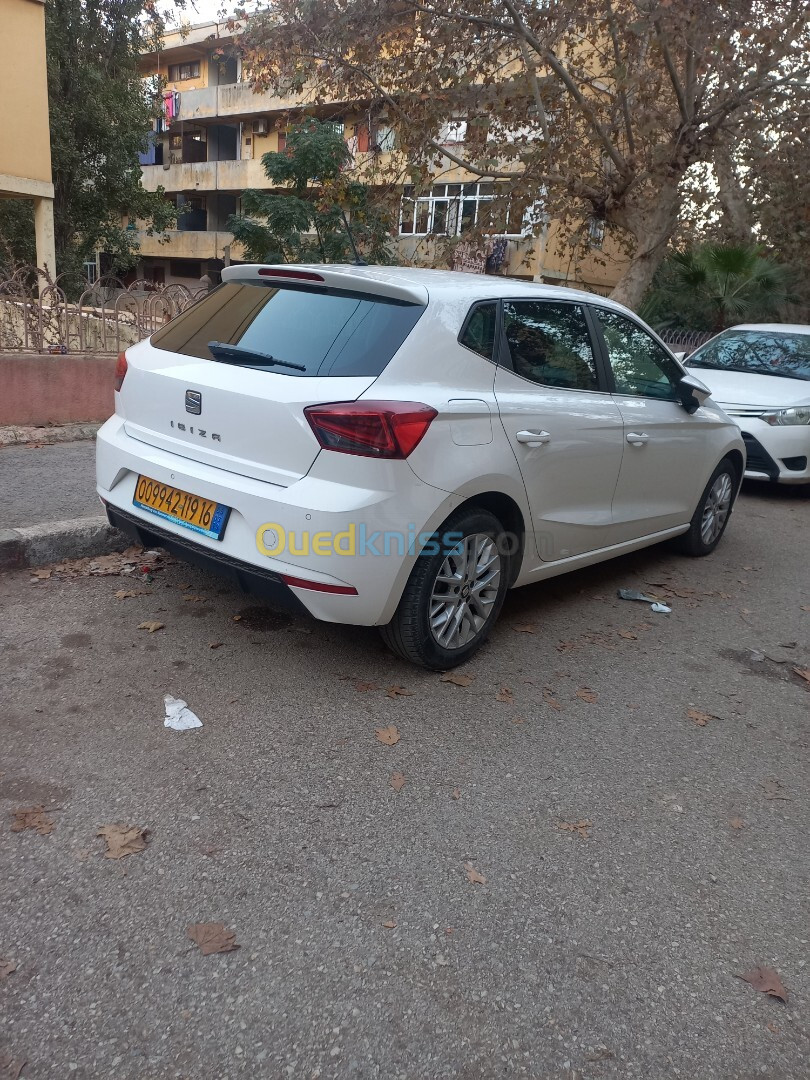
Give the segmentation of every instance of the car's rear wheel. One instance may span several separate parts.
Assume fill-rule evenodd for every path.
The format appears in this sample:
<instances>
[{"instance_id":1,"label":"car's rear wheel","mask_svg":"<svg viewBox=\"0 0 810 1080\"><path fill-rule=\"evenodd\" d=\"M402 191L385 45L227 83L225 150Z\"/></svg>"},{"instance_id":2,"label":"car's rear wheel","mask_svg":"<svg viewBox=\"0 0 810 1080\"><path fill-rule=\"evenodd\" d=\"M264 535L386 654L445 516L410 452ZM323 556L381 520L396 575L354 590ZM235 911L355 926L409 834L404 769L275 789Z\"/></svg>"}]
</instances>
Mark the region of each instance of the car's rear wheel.
<instances>
[{"instance_id":1,"label":"car's rear wheel","mask_svg":"<svg viewBox=\"0 0 810 1080\"><path fill-rule=\"evenodd\" d=\"M442 670L458 666L471 657L485 641L501 610L510 581L511 557L501 522L487 510L471 507L454 514L440 529L415 564L393 619L381 631L383 639L394 652L412 662L431 669Z\"/></svg>"},{"instance_id":2,"label":"car's rear wheel","mask_svg":"<svg viewBox=\"0 0 810 1080\"><path fill-rule=\"evenodd\" d=\"M691 521L689 530L678 541L681 550L686 554L696 557L706 556L715 549L723 534L728 523L739 486L739 473L731 458L724 458L715 469L706 486Z\"/></svg>"}]
</instances>

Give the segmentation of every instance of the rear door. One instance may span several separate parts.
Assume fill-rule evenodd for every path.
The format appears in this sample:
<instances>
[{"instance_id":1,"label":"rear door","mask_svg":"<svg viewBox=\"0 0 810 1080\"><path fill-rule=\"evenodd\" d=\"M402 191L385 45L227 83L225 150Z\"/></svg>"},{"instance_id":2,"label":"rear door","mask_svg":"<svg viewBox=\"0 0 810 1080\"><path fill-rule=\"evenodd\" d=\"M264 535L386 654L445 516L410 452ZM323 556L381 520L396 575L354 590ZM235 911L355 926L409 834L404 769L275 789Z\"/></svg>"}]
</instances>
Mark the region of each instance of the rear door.
<instances>
[{"instance_id":1,"label":"rear door","mask_svg":"<svg viewBox=\"0 0 810 1080\"><path fill-rule=\"evenodd\" d=\"M374 383L425 309L420 304L343 288L280 283L256 279L228 281L127 354L129 367L118 404L128 435L154 446L246 476L287 486L307 474L321 449L302 411L307 405L331 401L354 401Z\"/></svg>"},{"instance_id":2,"label":"rear door","mask_svg":"<svg viewBox=\"0 0 810 1080\"><path fill-rule=\"evenodd\" d=\"M624 429L624 452L620 475L613 502L615 542L620 543L680 525L690 520L708 474L717 462L711 461L711 431L716 422L716 415L701 410L690 416L680 402L677 385L683 373L676 362L642 325L620 313L594 305L592 310L614 383L614 399L622 417Z\"/></svg>"},{"instance_id":3,"label":"rear door","mask_svg":"<svg viewBox=\"0 0 810 1080\"><path fill-rule=\"evenodd\" d=\"M503 302L502 361L496 372L495 390L501 421L512 446L526 488L538 554L543 561L561 560L608 545L612 520L611 505L620 470L623 448L623 426L621 413L604 385L583 304L568 302L517 299Z\"/></svg>"}]
</instances>

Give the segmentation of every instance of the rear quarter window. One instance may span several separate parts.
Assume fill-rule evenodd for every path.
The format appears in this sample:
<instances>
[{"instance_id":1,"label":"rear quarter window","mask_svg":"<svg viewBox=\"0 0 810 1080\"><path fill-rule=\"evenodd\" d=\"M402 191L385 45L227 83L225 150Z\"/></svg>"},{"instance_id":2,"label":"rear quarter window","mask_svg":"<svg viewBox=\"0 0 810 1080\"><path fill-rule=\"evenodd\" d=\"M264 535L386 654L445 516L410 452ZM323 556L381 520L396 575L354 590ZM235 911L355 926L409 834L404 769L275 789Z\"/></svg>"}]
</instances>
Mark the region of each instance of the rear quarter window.
<instances>
[{"instance_id":1,"label":"rear quarter window","mask_svg":"<svg viewBox=\"0 0 810 1080\"><path fill-rule=\"evenodd\" d=\"M298 376L378 376L404 342L425 309L421 305L348 290L315 288L296 284L279 286L271 283L228 281L152 335L150 343L158 349L209 360L217 360L208 347L209 341L229 345L245 352L245 367ZM255 354L264 354L302 369L257 363Z\"/></svg>"}]
</instances>

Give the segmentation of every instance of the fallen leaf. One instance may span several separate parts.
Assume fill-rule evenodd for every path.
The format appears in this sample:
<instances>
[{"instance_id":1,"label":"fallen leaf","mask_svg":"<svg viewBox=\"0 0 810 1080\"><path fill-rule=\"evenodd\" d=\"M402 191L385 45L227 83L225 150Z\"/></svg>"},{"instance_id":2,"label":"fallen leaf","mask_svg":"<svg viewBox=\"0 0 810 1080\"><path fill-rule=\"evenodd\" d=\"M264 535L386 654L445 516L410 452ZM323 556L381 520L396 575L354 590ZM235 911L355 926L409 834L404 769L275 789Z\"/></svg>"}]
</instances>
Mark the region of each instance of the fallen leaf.
<instances>
[{"instance_id":1,"label":"fallen leaf","mask_svg":"<svg viewBox=\"0 0 810 1080\"><path fill-rule=\"evenodd\" d=\"M471 685L474 680L474 676L466 675L455 672L446 672L441 676L440 681L463 687Z\"/></svg>"},{"instance_id":2,"label":"fallen leaf","mask_svg":"<svg viewBox=\"0 0 810 1080\"><path fill-rule=\"evenodd\" d=\"M467 878L470 883L479 884L485 884L487 880L485 876L475 869L472 864L468 862L465 866Z\"/></svg>"},{"instance_id":3,"label":"fallen leaf","mask_svg":"<svg viewBox=\"0 0 810 1080\"><path fill-rule=\"evenodd\" d=\"M536 624L529 623L527 624L513 624L512 627L513 631L520 633L534 634L536 629Z\"/></svg>"},{"instance_id":4,"label":"fallen leaf","mask_svg":"<svg viewBox=\"0 0 810 1080\"><path fill-rule=\"evenodd\" d=\"M225 953L236 950L240 947L235 940L236 935L234 931L229 930L221 923L204 923L190 925L187 930L187 935L200 949L205 956L217 953Z\"/></svg>"},{"instance_id":5,"label":"fallen leaf","mask_svg":"<svg viewBox=\"0 0 810 1080\"><path fill-rule=\"evenodd\" d=\"M178 584L177 588L181 590L187 590L191 588L192 587L190 583L180 583L182 584Z\"/></svg>"},{"instance_id":6,"label":"fallen leaf","mask_svg":"<svg viewBox=\"0 0 810 1080\"><path fill-rule=\"evenodd\" d=\"M354 682L354 689L359 692L367 692L376 689L376 683L358 680Z\"/></svg>"},{"instance_id":7,"label":"fallen leaf","mask_svg":"<svg viewBox=\"0 0 810 1080\"><path fill-rule=\"evenodd\" d=\"M711 714L707 713L703 711L692 708L687 710L687 717L693 721L697 726L706 726L710 720L721 719Z\"/></svg>"},{"instance_id":8,"label":"fallen leaf","mask_svg":"<svg viewBox=\"0 0 810 1080\"><path fill-rule=\"evenodd\" d=\"M46 580L50 578L53 572L52 569L33 569L28 572L37 580Z\"/></svg>"},{"instance_id":9,"label":"fallen leaf","mask_svg":"<svg viewBox=\"0 0 810 1080\"><path fill-rule=\"evenodd\" d=\"M790 797L782 794L783 786L779 780L773 778L769 778L761 784L766 799L771 800L792 801Z\"/></svg>"},{"instance_id":10,"label":"fallen leaf","mask_svg":"<svg viewBox=\"0 0 810 1080\"><path fill-rule=\"evenodd\" d=\"M43 804L29 808L13 811L14 821L10 831L17 832L33 828L39 835L46 835L52 832L55 822L45 814Z\"/></svg>"},{"instance_id":11,"label":"fallen leaf","mask_svg":"<svg viewBox=\"0 0 810 1080\"><path fill-rule=\"evenodd\" d=\"M183 597L184 602L196 603L200 603L207 602L208 598L204 596L192 595L188 595Z\"/></svg>"},{"instance_id":12,"label":"fallen leaf","mask_svg":"<svg viewBox=\"0 0 810 1080\"><path fill-rule=\"evenodd\" d=\"M637 634L636 634L629 630L623 630L617 632L620 637L627 640L637 640Z\"/></svg>"},{"instance_id":13,"label":"fallen leaf","mask_svg":"<svg viewBox=\"0 0 810 1080\"><path fill-rule=\"evenodd\" d=\"M745 823L743 819L739 816L735 816L729 820L729 824L732 829L740 830L745 827Z\"/></svg>"},{"instance_id":14,"label":"fallen leaf","mask_svg":"<svg viewBox=\"0 0 810 1080\"><path fill-rule=\"evenodd\" d=\"M810 685L810 669L806 668L801 668L795 665L793 668L794 673L804 680Z\"/></svg>"},{"instance_id":15,"label":"fallen leaf","mask_svg":"<svg viewBox=\"0 0 810 1080\"><path fill-rule=\"evenodd\" d=\"M390 778L390 786L397 792L401 791L406 782L405 775L398 771L395 771Z\"/></svg>"},{"instance_id":16,"label":"fallen leaf","mask_svg":"<svg viewBox=\"0 0 810 1080\"><path fill-rule=\"evenodd\" d=\"M232 617L232 621L238 622L242 620L243 616L241 615L235 615Z\"/></svg>"},{"instance_id":17,"label":"fallen leaf","mask_svg":"<svg viewBox=\"0 0 810 1080\"><path fill-rule=\"evenodd\" d=\"M572 640L568 641L563 641L557 644L557 650L563 652L567 651L571 651L579 647L579 643L575 641Z\"/></svg>"},{"instance_id":18,"label":"fallen leaf","mask_svg":"<svg viewBox=\"0 0 810 1080\"><path fill-rule=\"evenodd\" d=\"M598 693L595 692L586 687L578 689L575 693L575 696L581 700L590 703L595 703L598 699Z\"/></svg>"},{"instance_id":19,"label":"fallen leaf","mask_svg":"<svg viewBox=\"0 0 810 1080\"><path fill-rule=\"evenodd\" d=\"M19 1080L23 1069L27 1063L27 1059L24 1058L14 1059L8 1054L0 1054L0 1076L5 1080ZM44 444L33 444L37 447Z\"/></svg>"},{"instance_id":20,"label":"fallen leaf","mask_svg":"<svg viewBox=\"0 0 810 1080\"><path fill-rule=\"evenodd\" d=\"M139 826L133 825L112 824L100 827L96 834L104 838L107 843L106 858L118 860L130 855L139 853L146 849L148 830Z\"/></svg>"},{"instance_id":21,"label":"fallen leaf","mask_svg":"<svg viewBox=\"0 0 810 1080\"><path fill-rule=\"evenodd\" d=\"M543 692L543 703L560 712L562 708L560 704L553 695L553 691L548 687L544 687Z\"/></svg>"},{"instance_id":22,"label":"fallen leaf","mask_svg":"<svg viewBox=\"0 0 810 1080\"><path fill-rule=\"evenodd\" d=\"M386 727L375 729L376 738L382 743L386 745L394 745L400 741L400 735L395 725L390 725Z\"/></svg>"},{"instance_id":23,"label":"fallen leaf","mask_svg":"<svg viewBox=\"0 0 810 1080\"><path fill-rule=\"evenodd\" d=\"M768 1022L765 1027L771 1032L775 1034L779 1033L780 1030L778 1026L772 1022Z\"/></svg>"},{"instance_id":24,"label":"fallen leaf","mask_svg":"<svg viewBox=\"0 0 810 1080\"><path fill-rule=\"evenodd\" d=\"M18 967L18 961L7 959L0 957L0 981L2 981L12 974Z\"/></svg>"},{"instance_id":25,"label":"fallen leaf","mask_svg":"<svg viewBox=\"0 0 810 1080\"><path fill-rule=\"evenodd\" d=\"M394 929L397 927L397 923L395 920L391 919L382 923L382 927L388 929Z\"/></svg>"},{"instance_id":26,"label":"fallen leaf","mask_svg":"<svg viewBox=\"0 0 810 1080\"><path fill-rule=\"evenodd\" d=\"M588 839L590 834L589 831L592 827L591 821L587 819L583 819L577 822L561 822L557 824L561 830L576 833L583 839Z\"/></svg>"},{"instance_id":27,"label":"fallen leaf","mask_svg":"<svg viewBox=\"0 0 810 1080\"><path fill-rule=\"evenodd\" d=\"M121 600L142 595L150 595L150 591L142 589L129 590L125 589L115 591L114 596L116 599Z\"/></svg>"},{"instance_id":28,"label":"fallen leaf","mask_svg":"<svg viewBox=\"0 0 810 1080\"><path fill-rule=\"evenodd\" d=\"M403 687L395 685L386 688L386 695L390 698L395 698L399 696L413 696L414 692Z\"/></svg>"},{"instance_id":29,"label":"fallen leaf","mask_svg":"<svg viewBox=\"0 0 810 1080\"><path fill-rule=\"evenodd\" d=\"M786 1004L788 999L788 994L779 975L774 969L764 966L758 966L737 977L748 983L756 990L772 996Z\"/></svg>"},{"instance_id":30,"label":"fallen leaf","mask_svg":"<svg viewBox=\"0 0 810 1080\"><path fill-rule=\"evenodd\" d=\"M209 648L214 650L219 648L223 646L224 643L220 642L214 642L210 643Z\"/></svg>"},{"instance_id":31,"label":"fallen leaf","mask_svg":"<svg viewBox=\"0 0 810 1080\"><path fill-rule=\"evenodd\" d=\"M496 701L501 702L499 703L513 704L514 700L512 692L509 688L502 687L496 695Z\"/></svg>"},{"instance_id":32,"label":"fallen leaf","mask_svg":"<svg viewBox=\"0 0 810 1080\"><path fill-rule=\"evenodd\" d=\"M461 789L457 787L452 790L451 797L455 800L459 800L461 797Z\"/></svg>"},{"instance_id":33,"label":"fallen leaf","mask_svg":"<svg viewBox=\"0 0 810 1080\"><path fill-rule=\"evenodd\" d=\"M145 621L138 625L138 629L147 630L150 634L164 628L164 624L158 621Z\"/></svg>"},{"instance_id":34,"label":"fallen leaf","mask_svg":"<svg viewBox=\"0 0 810 1080\"><path fill-rule=\"evenodd\" d=\"M514 717L512 718L512 722L516 724L521 724L526 722L526 718L525 717L521 717L517 716L519 717Z\"/></svg>"},{"instance_id":35,"label":"fallen leaf","mask_svg":"<svg viewBox=\"0 0 810 1080\"><path fill-rule=\"evenodd\" d=\"M802 611L810 612L810 605L802 605L801 608Z\"/></svg>"}]
</instances>

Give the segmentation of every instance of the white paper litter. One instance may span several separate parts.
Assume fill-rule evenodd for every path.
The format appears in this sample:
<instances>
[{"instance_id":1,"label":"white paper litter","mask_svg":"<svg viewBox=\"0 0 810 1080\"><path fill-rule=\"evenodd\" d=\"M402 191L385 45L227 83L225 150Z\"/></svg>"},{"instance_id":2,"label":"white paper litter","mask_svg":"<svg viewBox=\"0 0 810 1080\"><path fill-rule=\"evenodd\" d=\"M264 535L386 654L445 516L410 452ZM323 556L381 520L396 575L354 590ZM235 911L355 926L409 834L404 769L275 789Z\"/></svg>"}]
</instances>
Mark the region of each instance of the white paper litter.
<instances>
[{"instance_id":1,"label":"white paper litter","mask_svg":"<svg viewBox=\"0 0 810 1080\"><path fill-rule=\"evenodd\" d=\"M672 608L662 603L656 602L651 604L651 611L658 613L672 613Z\"/></svg>"},{"instance_id":2,"label":"white paper litter","mask_svg":"<svg viewBox=\"0 0 810 1080\"><path fill-rule=\"evenodd\" d=\"M167 693L164 697L166 715L163 726L181 731L202 727L202 722L194 712L189 709L187 704L184 700L175 698Z\"/></svg>"}]
</instances>

